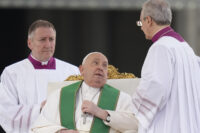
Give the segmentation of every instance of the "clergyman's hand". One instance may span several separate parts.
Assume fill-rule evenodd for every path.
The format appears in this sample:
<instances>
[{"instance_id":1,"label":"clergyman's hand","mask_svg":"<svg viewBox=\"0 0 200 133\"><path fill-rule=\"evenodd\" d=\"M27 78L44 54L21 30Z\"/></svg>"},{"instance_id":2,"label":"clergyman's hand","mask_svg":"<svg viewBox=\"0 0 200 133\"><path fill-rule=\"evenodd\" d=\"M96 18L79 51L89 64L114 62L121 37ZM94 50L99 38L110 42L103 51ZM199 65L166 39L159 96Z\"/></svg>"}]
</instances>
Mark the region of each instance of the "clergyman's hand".
<instances>
[{"instance_id":1,"label":"clergyman's hand","mask_svg":"<svg viewBox=\"0 0 200 133\"><path fill-rule=\"evenodd\" d=\"M87 113L88 113L99 118L103 120L105 120L108 114L108 112L100 108L92 102L88 101L89 100L84 100L82 104L82 108L81 106L82 112Z\"/></svg>"}]
</instances>

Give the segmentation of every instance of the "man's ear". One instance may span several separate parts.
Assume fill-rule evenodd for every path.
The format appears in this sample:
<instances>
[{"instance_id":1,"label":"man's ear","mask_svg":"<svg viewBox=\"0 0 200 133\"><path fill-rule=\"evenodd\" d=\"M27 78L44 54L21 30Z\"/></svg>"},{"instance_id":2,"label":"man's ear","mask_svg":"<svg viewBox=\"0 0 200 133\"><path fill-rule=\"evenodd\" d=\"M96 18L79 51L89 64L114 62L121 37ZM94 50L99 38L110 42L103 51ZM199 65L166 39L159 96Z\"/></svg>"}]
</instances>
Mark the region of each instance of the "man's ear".
<instances>
[{"instance_id":1,"label":"man's ear","mask_svg":"<svg viewBox=\"0 0 200 133\"><path fill-rule=\"evenodd\" d=\"M83 66L81 65L79 66L79 70L81 74L82 76L83 74Z\"/></svg>"},{"instance_id":2,"label":"man's ear","mask_svg":"<svg viewBox=\"0 0 200 133\"><path fill-rule=\"evenodd\" d=\"M154 24L153 23L153 19L149 16L147 16L146 19L147 19L147 23L150 25Z\"/></svg>"},{"instance_id":3,"label":"man's ear","mask_svg":"<svg viewBox=\"0 0 200 133\"><path fill-rule=\"evenodd\" d=\"M31 40L32 39L27 39L27 44L29 49L32 50L32 44L30 43L32 43Z\"/></svg>"}]
</instances>

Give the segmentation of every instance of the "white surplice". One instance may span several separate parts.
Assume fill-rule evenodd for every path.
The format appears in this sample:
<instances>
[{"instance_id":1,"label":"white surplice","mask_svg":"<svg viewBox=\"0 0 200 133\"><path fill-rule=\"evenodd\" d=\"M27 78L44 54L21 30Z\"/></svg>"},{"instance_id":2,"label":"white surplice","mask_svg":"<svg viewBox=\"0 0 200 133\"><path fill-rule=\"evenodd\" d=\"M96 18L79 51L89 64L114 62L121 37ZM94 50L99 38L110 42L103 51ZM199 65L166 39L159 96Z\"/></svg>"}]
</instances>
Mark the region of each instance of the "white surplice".
<instances>
[{"instance_id":1,"label":"white surplice","mask_svg":"<svg viewBox=\"0 0 200 133\"><path fill-rule=\"evenodd\" d=\"M0 124L4 129L8 133L27 133L31 125L40 114L40 107L42 101L46 100L47 90L47 86L48 82L56 82L65 80L69 75L75 75L79 74L78 67L75 66L63 61L56 59L56 69L34 69L33 65L27 58L21 61L11 65L5 68L1 76L0 100Z\"/></svg>"},{"instance_id":2,"label":"white surplice","mask_svg":"<svg viewBox=\"0 0 200 133\"><path fill-rule=\"evenodd\" d=\"M154 43L149 50L142 69L142 75L139 86L136 90L136 92L133 96L134 110L135 114L139 121L140 125L138 133L199 133L200 129L200 68L197 60L198 60L191 47L185 42L181 42L174 38L168 36L164 36Z\"/></svg>"},{"instance_id":3,"label":"white surplice","mask_svg":"<svg viewBox=\"0 0 200 133\"><path fill-rule=\"evenodd\" d=\"M131 97L127 94L120 92L120 94L117 105L116 110L116 111L108 111L111 117L111 121L107 124L104 120L104 124L105 124L111 127L110 133L118 133L122 132L131 133L136 133L137 131L132 129L137 129L137 125L133 125L138 123L137 122L133 114L133 108L131 100ZM48 98L47 103L42 111L41 115L39 117L36 121L32 128L32 130L36 133L54 133L59 130L63 128L60 123L59 103L60 95L60 90L57 90L52 93L52 95ZM83 119L82 114L83 114L81 110L82 100L87 100L91 101L91 99L93 103L97 104L98 99L100 93L99 88L94 88L90 87L84 82L83 81L82 85L77 94L76 101L76 106L75 117L76 127L79 132L80 133L89 133L91 125L93 120L93 116L89 115L86 120L86 124L83 124ZM81 94L81 90L82 88L82 92Z\"/></svg>"},{"instance_id":4,"label":"white surplice","mask_svg":"<svg viewBox=\"0 0 200 133\"><path fill-rule=\"evenodd\" d=\"M197 58L199 65L200 67L200 57L198 55Z\"/></svg>"}]
</instances>

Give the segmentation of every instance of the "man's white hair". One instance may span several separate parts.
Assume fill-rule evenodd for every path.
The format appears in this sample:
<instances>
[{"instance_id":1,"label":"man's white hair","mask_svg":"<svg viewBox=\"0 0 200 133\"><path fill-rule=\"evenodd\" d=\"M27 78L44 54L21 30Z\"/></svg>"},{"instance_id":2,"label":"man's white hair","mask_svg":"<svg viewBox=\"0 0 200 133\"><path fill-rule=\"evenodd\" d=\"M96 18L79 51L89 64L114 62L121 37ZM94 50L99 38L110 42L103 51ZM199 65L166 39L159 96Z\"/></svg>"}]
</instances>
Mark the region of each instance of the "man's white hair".
<instances>
[{"instance_id":1,"label":"man's white hair","mask_svg":"<svg viewBox=\"0 0 200 133\"><path fill-rule=\"evenodd\" d=\"M147 0L143 5L142 10L143 14L143 18L141 19L143 19L148 16L149 16L157 23L155 24L162 25L170 25L172 20L172 10L171 12L170 3L169 5L168 1L164 0Z\"/></svg>"},{"instance_id":2,"label":"man's white hair","mask_svg":"<svg viewBox=\"0 0 200 133\"><path fill-rule=\"evenodd\" d=\"M92 52L88 54L83 58L82 65L84 65L88 57L93 54L101 54L105 56L106 57L103 53L99 52Z\"/></svg>"}]
</instances>

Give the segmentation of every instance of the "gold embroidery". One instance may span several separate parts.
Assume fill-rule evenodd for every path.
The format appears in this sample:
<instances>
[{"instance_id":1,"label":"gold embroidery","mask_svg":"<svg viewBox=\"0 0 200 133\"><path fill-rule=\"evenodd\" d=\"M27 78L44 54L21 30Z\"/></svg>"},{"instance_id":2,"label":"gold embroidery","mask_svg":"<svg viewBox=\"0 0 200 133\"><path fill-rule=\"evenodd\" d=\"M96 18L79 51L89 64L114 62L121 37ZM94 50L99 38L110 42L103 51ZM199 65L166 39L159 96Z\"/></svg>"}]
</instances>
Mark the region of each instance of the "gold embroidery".
<instances>
[{"instance_id":1,"label":"gold embroidery","mask_svg":"<svg viewBox=\"0 0 200 133\"><path fill-rule=\"evenodd\" d=\"M118 72L118 69L116 68L112 65L108 65L108 79L121 79L132 78L136 78L134 74L130 73L125 73L127 72L123 73ZM65 81L72 81L79 80L83 80L83 77L80 75L71 75L73 76L69 76Z\"/></svg>"}]
</instances>

